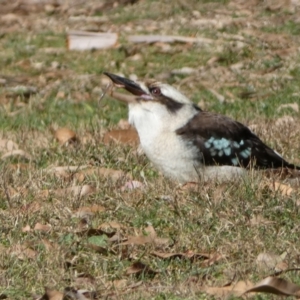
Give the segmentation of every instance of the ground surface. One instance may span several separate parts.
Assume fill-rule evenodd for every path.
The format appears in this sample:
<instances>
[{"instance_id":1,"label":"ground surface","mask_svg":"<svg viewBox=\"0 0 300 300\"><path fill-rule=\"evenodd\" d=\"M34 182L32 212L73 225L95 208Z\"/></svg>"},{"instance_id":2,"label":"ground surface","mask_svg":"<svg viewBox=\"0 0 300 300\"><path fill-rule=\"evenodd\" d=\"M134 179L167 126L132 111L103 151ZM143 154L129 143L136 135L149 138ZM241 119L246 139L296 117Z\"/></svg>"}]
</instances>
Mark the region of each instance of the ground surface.
<instances>
[{"instance_id":1,"label":"ground surface","mask_svg":"<svg viewBox=\"0 0 300 300\"><path fill-rule=\"evenodd\" d=\"M299 1L183 1L179 0L169 1L40 1L28 0L24 1L0 1L0 170L0 216L1 222L0 257L0 299L27 299L35 295L43 295L45 286L49 287L46 299L61 299L65 287L93 291L102 299L195 299L211 297L227 297L231 293L236 296L269 275L299 266L300 230L298 187L272 175L270 179L255 171L242 183L222 185L212 183L192 189L181 187L161 176L132 142L128 143L128 132L122 132L123 143L110 143L108 131L126 126L126 107L107 97L98 103L104 71L142 78L155 78L177 86L203 108L226 114L248 125L268 144L294 163L300 165L300 118L299 114L300 80L300 14ZM119 33L118 44L112 49L80 52L67 50L66 34L70 29ZM202 39L196 43L169 43L162 41L152 44L132 44L126 37L135 34L177 35ZM279 277L300 285L299 271L283 272ZM252 294L254 298L267 298L271 296Z\"/></svg>"}]
</instances>

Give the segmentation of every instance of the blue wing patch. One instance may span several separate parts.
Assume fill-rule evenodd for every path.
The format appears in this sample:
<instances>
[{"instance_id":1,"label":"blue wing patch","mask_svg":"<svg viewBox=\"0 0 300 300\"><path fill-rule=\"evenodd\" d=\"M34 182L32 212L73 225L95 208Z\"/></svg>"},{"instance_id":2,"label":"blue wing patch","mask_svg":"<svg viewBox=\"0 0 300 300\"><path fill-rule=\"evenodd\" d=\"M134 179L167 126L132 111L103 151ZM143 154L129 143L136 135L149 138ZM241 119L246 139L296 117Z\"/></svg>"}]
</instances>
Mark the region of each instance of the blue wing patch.
<instances>
[{"instance_id":1,"label":"blue wing patch","mask_svg":"<svg viewBox=\"0 0 300 300\"><path fill-rule=\"evenodd\" d=\"M218 161L217 157L225 159L228 158L231 162L235 166L239 165L239 159L243 159L247 160L250 159L251 153L251 146L249 145L247 146L244 140L236 141L232 141L225 138L216 138L212 137L210 138L204 142L204 147L210 152L208 153Z\"/></svg>"}]
</instances>

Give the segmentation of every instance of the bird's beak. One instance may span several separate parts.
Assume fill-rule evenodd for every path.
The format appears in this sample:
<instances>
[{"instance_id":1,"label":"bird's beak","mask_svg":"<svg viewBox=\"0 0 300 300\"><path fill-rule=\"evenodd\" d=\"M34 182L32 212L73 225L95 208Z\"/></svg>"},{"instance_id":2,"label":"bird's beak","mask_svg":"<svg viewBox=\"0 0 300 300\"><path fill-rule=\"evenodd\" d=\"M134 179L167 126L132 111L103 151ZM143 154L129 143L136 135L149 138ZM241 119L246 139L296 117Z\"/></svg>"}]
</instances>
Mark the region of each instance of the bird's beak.
<instances>
[{"instance_id":1,"label":"bird's beak","mask_svg":"<svg viewBox=\"0 0 300 300\"><path fill-rule=\"evenodd\" d=\"M132 94L136 96L141 96L145 94L145 91L141 88L139 84L131 80L114 74L106 72L103 73L107 76L108 76L117 87L120 87L125 89Z\"/></svg>"},{"instance_id":2,"label":"bird's beak","mask_svg":"<svg viewBox=\"0 0 300 300\"><path fill-rule=\"evenodd\" d=\"M111 73L106 72L102 73L104 74L110 78L115 86L118 87L126 89L126 90L132 94L132 95L118 93L118 92L111 91L111 96L116 99L123 102L128 103L134 103L139 101L140 100L152 100L152 97L143 90L139 84L131 80Z\"/></svg>"}]
</instances>

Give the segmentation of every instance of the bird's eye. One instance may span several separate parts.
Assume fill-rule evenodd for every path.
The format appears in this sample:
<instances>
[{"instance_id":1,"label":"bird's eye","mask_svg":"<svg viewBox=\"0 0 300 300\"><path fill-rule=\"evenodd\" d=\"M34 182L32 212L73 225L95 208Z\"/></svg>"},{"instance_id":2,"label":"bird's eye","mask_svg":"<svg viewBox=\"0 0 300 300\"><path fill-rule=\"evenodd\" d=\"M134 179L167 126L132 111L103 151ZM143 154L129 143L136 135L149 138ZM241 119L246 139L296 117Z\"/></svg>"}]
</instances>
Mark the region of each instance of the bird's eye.
<instances>
[{"instance_id":1,"label":"bird's eye","mask_svg":"<svg viewBox=\"0 0 300 300\"><path fill-rule=\"evenodd\" d=\"M151 94L157 96L161 94L161 90L159 88L155 87L150 90Z\"/></svg>"}]
</instances>

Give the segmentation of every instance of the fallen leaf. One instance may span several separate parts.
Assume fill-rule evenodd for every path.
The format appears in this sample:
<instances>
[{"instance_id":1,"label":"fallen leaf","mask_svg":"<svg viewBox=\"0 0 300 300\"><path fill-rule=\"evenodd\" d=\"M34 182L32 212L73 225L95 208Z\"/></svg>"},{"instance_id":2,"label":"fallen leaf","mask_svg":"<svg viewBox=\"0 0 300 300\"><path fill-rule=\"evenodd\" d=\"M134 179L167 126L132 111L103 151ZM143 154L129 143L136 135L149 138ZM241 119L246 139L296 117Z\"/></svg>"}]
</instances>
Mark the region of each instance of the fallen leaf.
<instances>
[{"instance_id":1,"label":"fallen leaf","mask_svg":"<svg viewBox=\"0 0 300 300\"><path fill-rule=\"evenodd\" d=\"M133 55L128 57L127 58L128 61L138 61L143 59L143 56L139 53L137 53Z\"/></svg>"},{"instance_id":2,"label":"fallen leaf","mask_svg":"<svg viewBox=\"0 0 300 300\"><path fill-rule=\"evenodd\" d=\"M125 226L119 223L114 221L109 221L111 222L102 223L99 227L99 229L104 229L102 228L106 229L109 228L118 229L125 228Z\"/></svg>"},{"instance_id":3,"label":"fallen leaf","mask_svg":"<svg viewBox=\"0 0 300 300\"><path fill-rule=\"evenodd\" d=\"M288 270L288 266L289 267L287 262L283 261L278 263L277 263L275 267L275 272L282 272Z\"/></svg>"},{"instance_id":4,"label":"fallen leaf","mask_svg":"<svg viewBox=\"0 0 300 300\"><path fill-rule=\"evenodd\" d=\"M30 232L31 230L30 226L28 225L26 225L26 226L22 228L22 232Z\"/></svg>"},{"instance_id":5,"label":"fallen leaf","mask_svg":"<svg viewBox=\"0 0 300 300\"><path fill-rule=\"evenodd\" d=\"M5 152L10 151L11 153L11 151L19 149L19 148L18 144L17 144L11 140L4 139L0 139L0 152Z\"/></svg>"},{"instance_id":6,"label":"fallen leaf","mask_svg":"<svg viewBox=\"0 0 300 300\"><path fill-rule=\"evenodd\" d=\"M92 216L97 213L105 211L105 207L104 207L100 205L91 205L93 206L88 206L79 208L74 214L74 216L80 218L84 218L90 216Z\"/></svg>"},{"instance_id":7,"label":"fallen leaf","mask_svg":"<svg viewBox=\"0 0 300 300\"><path fill-rule=\"evenodd\" d=\"M150 243L153 244L157 246L162 245L166 245L170 242L168 238L161 238L157 237L157 235L153 227L153 226L150 225L143 230L138 236L129 236L127 240L127 241L120 243L120 245L142 245Z\"/></svg>"},{"instance_id":8,"label":"fallen leaf","mask_svg":"<svg viewBox=\"0 0 300 300\"><path fill-rule=\"evenodd\" d=\"M281 278L273 277L267 277L258 283L253 287L244 292L245 293L254 292L269 293L278 295L291 296L295 296L299 297L300 295L300 286L296 285L293 283Z\"/></svg>"},{"instance_id":9,"label":"fallen leaf","mask_svg":"<svg viewBox=\"0 0 300 300\"><path fill-rule=\"evenodd\" d=\"M46 224L46 225L40 223L36 223L35 227L34 225L34 230L38 231L49 232L51 229L52 228L50 224Z\"/></svg>"},{"instance_id":10,"label":"fallen leaf","mask_svg":"<svg viewBox=\"0 0 300 300\"><path fill-rule=\"evenodd\" d=\"M1 159L5 159L13 156L19 156L28 160L31 160L32 159L31 155L23 150L19 149L15 149L17 150L14 150L7 152L1 156Z\"/></svg>"},{"instance_id":11,"label":"fallen leaf","mask_svg":"<svg viewBox=\"0 0 300 300\"><path fill-rule=\"evenodd\" d=\"M13 256L17 256L17 258L21 260L30 259L34 259L36 258L38 253L29 246L24 244L14 244L10 249L9 253Z\"/></svg>"},{"instance_id":12,"label":"fallen leaf","mask_svg":"<svg viewBox=\"0 0 300 300\"><path fill-rule=\"evenodd\" d=\"M51 288L46 287L45 289L45 293L42 297L42 299L53 300L63 300L63 295L64 297L63 293L59 292L60 291L49 289Z\"/></svg>"},{"instance_id":13,"label":"fallen leaf","mask_svg":"<svg viewBox=\"0 0 300 300\"><path fill-rule=\"evenodd\" d=\"M36 191L35 196L37 198L43 199L47 199L50 195L51 191L49 190L44 189L46 190L40 190ZM52 192L53 196L55 193Z\"/></svg>"},{"instance_id":14,"label":"fallen leaf","mask_svg":"<svg viewBox=\"0 0 300 300\"><path fill-rule=\"evenodd\" d=\"M10 198L14 198L22 196L23 197L27 195L28 195L29 191L27 188L22 187L18 187L14 188L10 186L9 185L6 189L6 191Z\"/></svg>"},{"instance_id":15,"label":"fallen leaf","mask_svg":"<svg viewBox=\"0 0 300 300\"><path fill-rule=\"evenodd\" d=\"M131 126L127 119L120 119L118 123L118 127L123 130L126 130L131 128Z\"/></svg>"},{"instance_id":16,"label":"fallen leaf","mask_svg":"<svg viewBox=\"0 0 300 300\"><path fill-rule=\"evenodd\" d=\"M289 196L293 193L294 189L288 184L284 184L280 182L275 181L275 182L268 184L268 187L272 190L276 192L282 193L280 194L283 196Z\"/></svg>"},{"instance_id":17,"label":"fallen leaf","mask_svg":"<svg viewBox=\"0 0 300 300\"><path fill-rule=\"evenodd\" d=\"M114 142L131 145L136 145L139 143L139 139L137 131L133 128L129 128L131 129L123 129L125 130L120 129L112 130L106 133L104 136L103 140L104 144L111 144L109 143Z\"/></svg>"},{"instance_id":18,"label":"fallen leaf","mask_svg":"<svg viewBox=\"0 0 300 300\"><path fill-rule=\"evenodd\" d=\"M67 44L68 50L77 50L81 51L95 49L106 49L114 47L117 43L118 39L118 34L116 33L106 32L99 32L77 31L69 31L67 37Z\"/></svg>"},{"instance_id":19,"label":"fallen leaf","mask_svg":"<svg viewBox=\"0 0 300 300\"><path fill-rule=\"evenodd\" d=\"M228 286L227 285L222 287L203 287L202 291L210 295L220 298L227 298L227 299L231 296L239 296L249 291L249 289L253 287L253 284L249 281L239 281L238 283L232 284Z\"/></svg>"},{"instance_id":20,"label":"fallen leaf","mask_svg":"<svg viewBox=\"0 0 300 300\"><path fill-rule=\"evenodd\" d=\"M75 132L67 128L58 128L54 133L54 135L58 142L62 145L68 144L71 143L78 141L77 137Z\"/></svg>"},{"instance_id":21,"label":"fallen leaf","mask_svg":"<svg viewBox=\"0 0 300 300\"><path fill-rule=\"evenodd\" d=\"M15 23L22 24L22 20L21 16L17 16L19 15L12 13L8 13L1 16L1 23L4 23L6 25L11 25Z\"/></svg>"},{"instance_id":22,"label":"fallen leaf","mask_svg":"<svg viewBox=\"0 0 300 300\"><path fill-rule=\"evenodd\" d=\"M130 266L126 269L126 275L137 274L135 275L143 274L154 275L160 272L153 270L148 266L141 262L136 262Z\"/></svg>"},{"instance_id":23,"label":"fallen leaf","mask_svg":"<svg viewBox=\"0 0 300 300\"><path fill-rule=\"evenodd\" d=\"M65 91L58 91L58 93L57 93L55 98L58 99L63 99L67 96L66 95Z\"/></svg>"}]
</instances>

